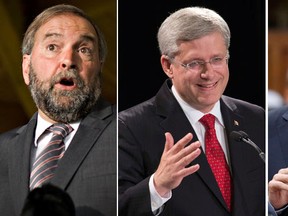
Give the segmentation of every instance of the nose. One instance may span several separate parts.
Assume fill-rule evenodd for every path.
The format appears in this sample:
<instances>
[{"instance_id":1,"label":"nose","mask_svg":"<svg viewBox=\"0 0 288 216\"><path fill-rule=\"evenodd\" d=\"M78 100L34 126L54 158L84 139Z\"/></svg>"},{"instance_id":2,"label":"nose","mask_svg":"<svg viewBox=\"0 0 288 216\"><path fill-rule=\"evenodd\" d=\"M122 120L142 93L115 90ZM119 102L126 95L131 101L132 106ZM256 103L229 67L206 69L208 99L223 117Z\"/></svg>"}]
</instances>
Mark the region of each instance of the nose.
<instances>
[{"instance_id":1,"label":"nose","mask_svg":"<svg viewBox=\"0 0 288 216\"><path fill-rule=\"evenodd\" d=\"M201 78L207 78L213 74L213 68L211 63L209 62L205 62L202 67L203 67L200 73Z\"/></svg>"},{"instance_id":2,"label":"nose","mask_svg":"<svg viewBox=\"0 0 288 216\"><path fill-rule=\"evenodd\" d=\"M61 62L61 66L62 68L67 70L70 69L75 69L77 68L76 59L75 51L72 50L74 49L71 49L63 51L63 56Z\"/></svg>"}]
</instances>

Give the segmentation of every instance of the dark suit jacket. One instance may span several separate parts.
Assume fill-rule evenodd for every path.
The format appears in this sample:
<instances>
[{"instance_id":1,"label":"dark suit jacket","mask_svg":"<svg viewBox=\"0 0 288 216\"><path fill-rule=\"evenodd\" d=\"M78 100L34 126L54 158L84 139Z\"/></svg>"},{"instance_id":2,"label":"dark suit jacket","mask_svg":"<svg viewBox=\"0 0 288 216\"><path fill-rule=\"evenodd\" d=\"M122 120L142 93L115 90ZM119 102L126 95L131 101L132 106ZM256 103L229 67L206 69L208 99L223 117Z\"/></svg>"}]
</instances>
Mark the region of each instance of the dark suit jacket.
<instances>
[{"instance_id":1,"label":"dark suit jacket","mask_svg":"<svg viewBox=\"0 0 288 216\"><path fill-rule=\"evenodd\" d=\"M268 158L268 180L270 181L277 172L282 168L288 168L288 106L282 106L284 107L274 109L276 110L269 111L268 118L268 153L269 151ZM288 209L286 209L282 215L288 215Z\"/></svg>"},{"instance_id":2,"label":"dark suit jacket","mask_svg":"<svg viewBox=\"0 0 288 216\"><path fill-rule=\"evenodd\" d=\"M74 201L77 216L115 216L117 211L116 207L117 203L117 190L116 192L117 181L116 170L117 172L116 155L117 150L116 139L116 111L115 107L101 100L96 106L91 113L83 119L75 135L63 157L59 162L55 176L51 182L68 192ZM37 119L37 112L26 125L18 129L4 133L0 137L0 214L4 216L19 216L29 189L30 161L31 146L33 145L34 135Z\"/></svg>"},{"instance_id":3,"label":"dark suit jacket","mask_svg":"<svg viewBox=\"0 0 288 216\"><path fill-rule=\"evenodd\" d=\"M245 131L254 142L264 151L265 143L265 115L264 111L261 107L242 101L223 96L221 99L221 110L223 117L228 140L228 147L230 155L230 162L232 170L233 190L233 213L231 214L227 211L221 194L204 153L201 154L193 163L200 163L200 170L196 173L184 178L180 186L172 191L172 197L165 205L162 215L185 216L206 216L210 215L221 216L231 215L236 216L265 216L265 165L256 150L248 144L233 140L229 137L230 131ZM194 134L193 142L198 139L192 127L180 106L174 97L170 89L172 81L168 80L163 85L156 96L147 101L125 111L120 112L118 116L118 153L119 209L119 216L152 215L150 201L148 182L150 177L155 171L158 165L164 148L165 140L164 132L171 132L176 142L190 131Z\"/></svg>"}]
</instances>

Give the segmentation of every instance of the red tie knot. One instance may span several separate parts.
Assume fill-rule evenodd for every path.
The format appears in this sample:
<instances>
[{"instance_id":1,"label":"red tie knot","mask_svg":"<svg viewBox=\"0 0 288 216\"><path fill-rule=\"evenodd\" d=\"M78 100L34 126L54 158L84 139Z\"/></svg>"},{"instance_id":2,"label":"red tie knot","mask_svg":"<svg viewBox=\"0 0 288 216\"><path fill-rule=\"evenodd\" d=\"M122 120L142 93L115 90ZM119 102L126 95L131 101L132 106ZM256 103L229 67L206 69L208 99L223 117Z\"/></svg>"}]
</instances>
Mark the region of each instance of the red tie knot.
<instances>
[{"instance_id":1,"label":"red tie knot","mask_svg":"<svg viewBox=\"0 0 288 216\"><path fill-rule=\"evenodd\" d=\"M215 116L209 113L210 114L205 114L199 121L204 125L206 129L214 129L215 120Z\"/></svg>"}]
</instances>

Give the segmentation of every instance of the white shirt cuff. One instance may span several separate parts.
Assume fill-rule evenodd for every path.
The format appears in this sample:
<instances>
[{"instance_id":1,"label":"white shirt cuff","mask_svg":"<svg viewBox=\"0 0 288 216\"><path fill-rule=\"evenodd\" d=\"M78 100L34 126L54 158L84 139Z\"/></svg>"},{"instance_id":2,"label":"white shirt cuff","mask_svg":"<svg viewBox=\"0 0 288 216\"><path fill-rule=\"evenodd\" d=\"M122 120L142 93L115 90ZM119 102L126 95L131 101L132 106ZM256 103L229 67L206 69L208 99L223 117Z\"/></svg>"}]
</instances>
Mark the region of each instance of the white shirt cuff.
<instances>
[{"instance_id":1,"label":"white shirt cuff","mask_svg":"<svg viewBox=\"0 0 288 216\"><path fill-rule=\"evenodd\" d=\"M151 207L153 212L156 213L156 212L159 213L162 211L158 212L156 211L163 206L172 196L172 191L169 192L166 197L161 197L158 192L157 192L155 188L153 178L154 180L154 174L150 177L149 182L149 186L151 201Z\"/></svg>"}]
</instances>

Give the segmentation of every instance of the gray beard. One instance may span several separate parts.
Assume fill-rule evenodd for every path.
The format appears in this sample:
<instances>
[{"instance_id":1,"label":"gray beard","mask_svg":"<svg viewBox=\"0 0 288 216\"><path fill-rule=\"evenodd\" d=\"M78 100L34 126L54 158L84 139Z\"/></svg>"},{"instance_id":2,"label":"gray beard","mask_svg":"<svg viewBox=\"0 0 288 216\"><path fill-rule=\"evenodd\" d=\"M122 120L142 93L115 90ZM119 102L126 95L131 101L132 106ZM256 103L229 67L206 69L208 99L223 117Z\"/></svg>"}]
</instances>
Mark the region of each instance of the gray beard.
<instances>
[{"instance_id":1,"label":"gray beard","mask_svg":"<svg viewBox=\"0 0 288 216\"><path fill-rule=\"evenodd\" d=\"M101 81L100 72L96 72L100 75L96 76L94 80L90 80L87 86L75 70L63 71L54 76L50 81L49 86L45 88L45 83L41 81L37 78L36 74L31 64L30 63L29 80L30 78L29 88L33 99L37 107L51 119L57 122L69 123L77 121L85 117L91 110L98 100L101 94ZM56 89L54 88L54 84L62 77L70 77L77 81L77 88L69 91Z\"/></svg>"}]
</instances>

